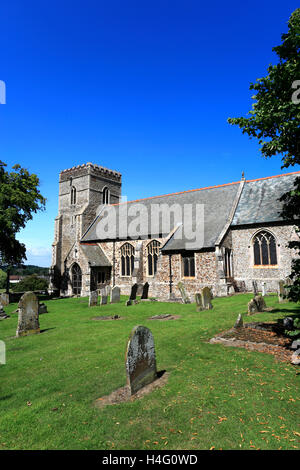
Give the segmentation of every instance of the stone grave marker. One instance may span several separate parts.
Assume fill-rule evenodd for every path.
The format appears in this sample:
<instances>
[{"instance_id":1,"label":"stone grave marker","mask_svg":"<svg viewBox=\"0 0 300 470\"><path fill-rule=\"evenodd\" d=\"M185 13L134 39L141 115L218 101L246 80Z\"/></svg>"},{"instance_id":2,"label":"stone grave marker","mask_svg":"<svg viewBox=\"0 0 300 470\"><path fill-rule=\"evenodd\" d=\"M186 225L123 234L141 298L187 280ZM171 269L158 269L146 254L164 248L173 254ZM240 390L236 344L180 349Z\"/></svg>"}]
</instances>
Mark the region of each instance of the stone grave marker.
<instances>
[{"instance_id":1,"label":"stone grave marker","mask_svg":"<svg viewBox=\"0 0 300 470\"><path fill-rule=\"evenodd\" d=\"M89 307L97 306L98 302L98 292L96 289L95 291L91 291L89 295Z\"/></svg>"},{"instance_id":2,"label":"stone grave marker","mask_svg":"<svg viewBox=\"0 0 300 470\"><path fill-rule=\"evenodd\" d=\"M43 303L39 303L38 311L39 315L41 314L48 313L47 306Z\"/></svg>"},{"instance_id":3,"label":"stone grave marker","mask_svg":"<svg viewBox=\"0 0 300 470\"><path fill-rule=\"evenodd\" d=\"M253 314L258 312L258 308L256 303L254 299L252 299L248 304L248 315Z\"/></svg>"},{"instance_id":4,"label":"stone grave marker","mask_svg":"<svg viewBox=\"0 0 300 470\"><path fill-rule=\"evenodd\" d=\"M137 290L137 294L135 295L140 296L141 296L143 291L143 284L138 284Z\"/></svg>"},{"instance_id":5,"label":"stone grave marker","mask_svg":"<svg viewBox=\"0 0 300 470\"><path fill-rule=\"evenodd\" d=\"M235 323L234 328L242 328L243 326L243 319L241 314L239 314Z\"/></svg>"},{"instance_id":6,"label":"stone grave marker","mask_svg":"<svg viewBox=\"0 0 300 470\"><path fill-rule=\"evenodd\" d=\"M288 291L285 287L286 283L284 280L280 280L278 284L278 299L279 303L286 302L287 302L287 298L286 298Z\"/></svg>"},{"instance_id":7,"label":"stone grave marker","mask_svg":"<svg viewBox=\"0 0 300 470\"><path fill-rule=\"evenodd\" d=\"M141 296L141 300L145 300L148 299L149 285L149 284L147 281L143 286L142 294Z\"/></svg>"},{"instance_id":8,"label":"stone grave marker","mask_svg":"<svg viewBox=\"0 0 300 470\"><path fill-rule=\"evenodd\" d=\"M108 296L103 294L102 296L101 294L101 298L100 305L105 305L107 304Z\"/></svg>"},{"instance_id":9,"label":"stone grave marker","mask_svg":"<svg viewBox=\"0 0 300 470\"><path fill-rule=\"evenodd\" d=\"M120 287L116 286L114 286L111 290L111 298L110 302L112 303L116 303L120 302Z\"/></svg>"},{"instance_id":10,"label":"stone grave marker","mask_svg":"<svg viewBox=\"0 0 300 470\"><path fill-rule=\"evenodd\" d=\"M5 293L2 293L0 296L0 305L1 303L3 307L9 305L9 294Z\"/></svg>"},{"instance_id":11,"label":"stone grave marker","mask_svg":"<svg viewBox=\"0 0 300 470\"><path fill-rule=\"evenodd\" d=\"M254 296L258 295L258 293L257 282L254 280L252 280L252 283Z\"/></svg>"},{"instance_id":12,"label":"stone grave marker","mask_svg":"<svg viewBox=\"0 0 300 470\"><path fill-rule=\"evenodd\" d=\"M151 383L157 378L156 359L153 335L149 329L143 326L136 326L132 331L129 338L126 351L126 364L127 384L129 387L131 395L135 394L138 390Z\"/></svg>"},{"instance_id":13,"label":"stone grave marker","mask_svg":"<svg viewBox=\"0 0 300 470\"><path fill-rule=\"evenodd\" d=\"M203 311L204 310L202 302L202 298L200 293L196 293L195 295L196 307L197 312Z\"/></svg>"},{"instance_id":14,"label":"stone grave marker","mask_svg":"<svg viewBox=\"0 0 300 470\"><path fill-rule=\"evenodd\" d=\"M259 312L265 311L263 310L266 308L266 304L262 296L260 295L258 295L254 297L254 301L256 302L258 309Z\"/></svg>"},{"instance_id":15,"label":"stone grave marker","mask_svg":"<svg viewBox=\"0 0 300 470\"><path fill-rule=\"evenodd\" d=\"M138 288L138 284L133 284L131 288L131 292L130 295L129 300L132 300L130 301L136 300L137 292Z\"/></svg>"},{"instance_id":16,"label":"stone grave marker","mask_svg":"<svg viewBox=\"0 0 300 470\"><path fill-rule=\"evenodd\" d=\"M185 288L182 282L179 282L177 285L178 288L180 292L182 299L183 303L187 304L190 303L191 303L189 298L187 294L186 293Z\"/></svg>"},{"instance_id":17,"label":"stone grave marker","mask_svg":"<svg viewBox=\"0 0 300 470\"><path fill-rule=\"evenodd\" d=\"M266 294L266 283L264 280L262 283L262 296L264 297Z\"/></svg>"},{"instance_id":18,"label":"stone grave marker","mask_svg":"<svg viewBox=\"0 0 300 470\"><path fill-rule=\"evenodd\" d=\"M213 307L211 303L212 295L210 288L206 287L202 289L201 288L201 293L202 305L203 309L212 309Z\"/></svg>"},{"instance_id":19,"label":"stone grave marker","mask_svg":"<svg viewBox=\"0 0 300 470\"><path fill-rule=\"evenodd\" d=\"M19 309L18 318L18 324L16 334L17 337L38 333L40 332L39 320L38 307L38 300L36 296L33 292L26 292L21 298L18 305Z\"/></svg>"}]
</instances>

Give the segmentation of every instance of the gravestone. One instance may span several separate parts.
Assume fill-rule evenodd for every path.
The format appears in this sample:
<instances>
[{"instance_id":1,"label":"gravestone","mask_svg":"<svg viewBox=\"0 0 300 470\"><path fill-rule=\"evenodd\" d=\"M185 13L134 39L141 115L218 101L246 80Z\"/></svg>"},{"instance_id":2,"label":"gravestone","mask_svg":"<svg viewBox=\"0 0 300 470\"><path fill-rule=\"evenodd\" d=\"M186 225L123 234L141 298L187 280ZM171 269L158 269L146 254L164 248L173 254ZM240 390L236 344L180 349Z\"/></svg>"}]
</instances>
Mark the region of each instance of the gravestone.
<instances>
[{"instance_id":1,"label":"gravestone","mask_svg":"<svg viewBox=\"0 0 300 470\"><path fill-rule=\"evenodd\" d=\"M177 285L178 288L180 292L182 299L183 303L187 304L190 303L191 303L189 298L186 293L185 288L182 282L179 282Z\"/></svg>"},{"instance_id":2,"label":"gravestone","mask_svg":"<svg viewBox=\"0 0 300 470\"><path fill-rule=\"evenodd\" d=\"M98 302L98 292L96 289L95 291L91 291L89 295L89 307L96 306L97 306Z\"/></svg>"},{"instance_id":3,"label":"gravestone","mask_svg":"<svg viewBox=\"0 0 300 470\"><path fill-rule=\"evenodd\" d=\"M257 282L254 280L252 280L252 283L254 296L258 295L258 293Z\"/></svg>"},{"instance_id":4,"label":"gravestone","mask_svg":"<svg viewBox=\"0 0 300 470\"><path fill-rule=\"evenodd\" d=\"M141 300L145 300L148 299L149 285L149 284L147 281L143 286L142 294L141 296Z\"/></svg>"},{"instance_id":5,"label":"gravestone","mask_svg":"<svg viewBox=\"0 0 300 470\"><path fill-rule=\"evenodd\" d=\"M201 288L200 294L201 292L202 305L203 309L212 309L213 307L211 303L212 295L210 288L206 287L202 289Z\"/></svg>"},{"instance_id":6,"label":"gravestone","mask_svg":"<svg viewBox=\"0 0 300 470\"><path fill-rule=\"evenodd\" d=\"M264 297L266 294L266 282L263 281L262 284L262 296Z\"/></svg>"},{"instance_id":7,"label":"gravestone","mask_svg":"<svg viewBox=\"0 0 300 470\"><path fill-rule=\"evenodd\" d=\"M138 284L134 284L133 286L132 284L129 300L134 301L132 300L136 300L136 297L138 288Z\"/></svg>"},{"instance_id":8,"label":"gravestone","mask_svg":"<svg viewBox=\"0 0 300 470\"><path fill-rule=\"evenodd\" d=\"M3 320L10 317L10 316L6 314L4 310L2 305L0 303L0 320Z\"/></svg>"},{"instance_id":9,"label":"gravestone","mask_svg":"<svg viewBox=\"0 0 300 470\"><path fill-rule=\"evenodd\" d=\"M258 309L259 312L263 312L266 307L266 304L262 296L260 295L258 295L254 297L254 301L256 302Z\"/></svg>"},{"instance_id":10,"label":"gravestone","mask_svg":"<svg viewBox=\"0 0 300 470\"><path fill-rule=\"evenodd\" d=\"M243 326L243 319L241 314L239 314L237 318L236 322L234 326L234 328L242 328Z\"/></svg>"},{"instance_id":11,"label":"gravestone","mask_svg":"<svg viewBox=\"0 0 300 470\"><path fill-rule=\"evenodd\" d=\"M101 295L101 298L100 305L105 305L107 304L108 296L106 295Z\"/></svg>"},{"instance_id":12,"label":"gravestone","mask_svg":"<svg viewBox=\"0 0 300 470\"><path fill-rule=\"evenodd\" d=\"M2 293L0 296L0 303L3 305L1 306L5 306L9 305L9 294L5 293Z\"/></svg>"},{"instance_id":13,"label":"gravestone","mask_svg":"<svg viewBox=\"0 0 300 470\"><path fill-rule=\"evenodd\" d=\"M116 303L120 302L120 287L116 286L114 286L111 290L111 298L110 302L112 303Z\"/></svg>"},{"instance_id":14,"label":"gravestone","mask_svg":"<svg viewBox=\"0 0 300 470\"><path fill-rule=\"evenodd\" d=\"M43 303L39 303L38 311L39 315L41 314L48 313L47 306Z\"/></svg>"},{"instance_id":15,"label":"gravestone","mask_svg":"<svg viewBox=\"0 0 300 470\"><path fill-rule=\"evenodd\" d=\"M287 302L287 297L286 299L287 293L287 289L285 288L286 282L282 280L280 280L278 284L278 299L279 303L286 302Z\"/></svg>"},{"instance_id":16,"label":"gravestone","mask_svg":"<svg viewBox=\"0 0 300 470\"><path fill-rule=\"evenodd\" d=\"M248 304L248 314L253 314L258 312L258 308L257 304L253 298Z\"/></svg>"},{"instance_id":17,"label":"gravestone","mask_svg":"<svg viewBox=\"0 0 300 470\"><path fill-rule=\"evenodd\" d=\"M200 293L196 293L195 295L196 307L197 312L203 311L204 310L202 302L202 297Z\"/></svg>"},{"instance_id":18,"label":"gravestone","mask_svg":"<svg viewBox=\"0 0 300 470\"><path fill-rule=\"evenodd\" d=\"M21 298L18 305L19 309L18 318L18 324L16 334L17 337L38 333L40 332L39 320L38 307L38 300L36 296L33 292L26 292Z\"/></svg>"},{"instance_id":19,"label":"gravestone","mask_svg":"<svg viewBox=\"0 0 300 470\"><path fill-rule=\"evenodd\" d=\"M127 306L131 306L132 305L132 301L129 299L128 299L125 304Z\"/></svg>"},{"instance_id":20,"label":"gravestone","mask_svg":"<svg viewBox=\"0 0 300 470\"><path fill-rule=\"evenodd\" d=\"M129 387L131 395L135 394L138 390L151 383L157 378L156 361L155 349L153 336L150 330L143 326L136 326L131 332L127 346L126 353L126 364L127 384Z\"/></svg>"}]
</instances>

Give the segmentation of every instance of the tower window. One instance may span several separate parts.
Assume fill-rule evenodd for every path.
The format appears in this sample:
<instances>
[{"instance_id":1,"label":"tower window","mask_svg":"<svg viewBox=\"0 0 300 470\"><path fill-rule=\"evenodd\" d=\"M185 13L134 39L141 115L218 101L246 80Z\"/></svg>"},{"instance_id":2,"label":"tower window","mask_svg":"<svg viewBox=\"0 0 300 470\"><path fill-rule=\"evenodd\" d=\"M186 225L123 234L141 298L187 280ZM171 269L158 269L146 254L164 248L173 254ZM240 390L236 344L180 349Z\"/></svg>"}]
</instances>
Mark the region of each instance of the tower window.
<instances>
[{"instance_id":1,"label":"tower window","mask_svg":"<svg viewBox=\"0 0 300 470\"><path fill-rule=\"evenodd\" d=\"M253 239L254 264L256 266L268 266L277 265L277 261L276 242L274 236L270 232L262 231L257 233Z\"/></svg>"},{"instance_id":2,"label":"tower window","mask_svg":"<svg viewBox=\"0 0 300 470\"><path fill-rule=\"evenodd\" d=\"M151 241L147 246L147 250L148 270L148 274L149 276L153 276L156 274L157 270L157 263L159 252L160 243L156 240Z\"/></svg>"},{"instance_id":3,"label":"tower window","mask_svg":"<svg viewBox=\"0 0 300 470\"><path fill-rule=\"evenodd\" d=\"M125 243L121 248L121 275L124 276L131 276L133 272L134 266L134 255L135 251L133 246L129 243Z\"/></svg>"},{"instance_id":4,"label":"tower window","mask_svg":"<svg viewBox=\"0 0 300 470\"><path fill-rule=\"evenodd\" d=\"M75 205L76 203L76 189L73 185L71 188L71 205Z\"/></svg>"},{"instance_id":5,"label":"tower window","mask_svg":"<svg viewBox=\"0 0 300 470\"><path fill-rule=\"evenodd\" d=\"M110 202L110 193L108 188L106 186L103 190L103 204L109 204Z\"/></svg>"},{"instance_id":6,"label":"tower window","mask_svg":"<svg viewBox=\"0 0 300 470\"><path fill-rule=\"evenodd\" d=\"M190 253L186 254L182 254L182 260L183 276L186 277L195 277L195 258L194 253Z\"/></svg>"}]
</instances>

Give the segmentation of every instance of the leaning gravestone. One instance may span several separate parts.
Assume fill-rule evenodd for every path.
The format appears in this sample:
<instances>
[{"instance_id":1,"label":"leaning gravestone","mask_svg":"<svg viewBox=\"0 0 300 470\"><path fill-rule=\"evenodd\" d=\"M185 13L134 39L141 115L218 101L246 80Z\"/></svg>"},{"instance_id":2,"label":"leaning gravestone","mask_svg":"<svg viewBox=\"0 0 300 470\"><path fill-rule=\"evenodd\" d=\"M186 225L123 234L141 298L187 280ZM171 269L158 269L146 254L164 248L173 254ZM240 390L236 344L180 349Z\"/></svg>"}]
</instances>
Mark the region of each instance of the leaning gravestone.
<instances>
[{"instance_id":1,"label":"leaning gravestone","mask_svg":"<svg viewBox=\"0 0 300 470\"><path fill-rule=\"evenodd\" d=\"M39 315L41 314L48 313L47 306L43 303L39 303L38 311Z\"/></svg>"},{"instance_id":2,"label":"leaning gravestone","mask_svg":"<svg viewBox=\"0 0 300 470\"><path fill-rule=\"evenodd\" d=\"M39 320L38 307L38 300L36 296L33 292L26 292L21 298L18 305L19 309L18 318L18 324L16 334L17 337L38 333L40 332Z\"/></svg>"},{"instance_id":3,"label":"leaning gravestone","mask_svg":"<svg viewBox=\"0 0 300 470\"><path fill-rule=\"evenodd\" d=\"M107 304L108 296L106 295L101 295L101 298L100 305L105 305Z\"/></svg>"},{"instance_id":4,"label":"leaning gravestone","mask_svg":"<svg viewBox=\"0 0 300 470\"><path fill-rule=\"evenodd\" d=\"M149 284L147 281L143 286L142 294L141 296L141 300L145 300L148 299L149 285Z\"/></svg>"},{"instance_id":5,"label":"leaning gravestone","mask_svg":"<svg viewBox=\"0 0 300 470\"><path fill-rule=\"evenodd\" d=\"M207 287L206 287L202 289L201 290L200 294L201 292L202 305L203 309L212 309L213 307L211 303L212 295L211 290Z\"/></svg>"},{"instance_id":6,"label":"leaning gravestone","mask_svg":"<svg viewBox=\"0 0 300 470\"><path fill-rule=\"evenodd\" d=\"M279 303L286 302L287 302L287 297L286 299L287 293L287 289L285 288L286 282L282 280L280 280L278 284L278 299Z\"/></svg>"},{"instance_id":7,"label":"leaning gravestone","mask_svg":"<svg viewBox=\"0 0 300 470\"><path fill-rule=\"evenodd\" d=\"M138 288L138 284L134 284L133 286L132 284L129 300L134 301L132 300L136 300L137 292Z\"/></svg>"},{"instance_id":8,"label":"leaning gravestone","mask_svg":"<svg viewBox=\"0 0 300 470\"><path fill-rule=\"evenodd\" d=\"M135 295L140 296L141 296L143 291L143 284L138 284L137 290L137 294Z\"/></svg>"},{"instance_id":9,"label":"leaning gravestone","mask_svg":"<svg viewBox=\"0 0 300 470\"><path fill-rule=\"evenodd\" d=\"M199 312L203 310L204 310L202 302L202 297L200 293L196 293L195 295L196 307L197 305L196 309L198 313Z\"/></svg>"},{"instance_id":10,"label":"leaning gravestone","mask_svg":"<svg viewBox=\"0 0 300 470\"><path fill-rule=\"evenodd\" d=\"M257 304L253 298L248 304L248 315L253 314L258 312L258 308Z\"/></svg>"},{"instance_id":11,"label":"leaning gravestone","mask_svg":"<svg viewBox=\"0 0 300 470\"><path fill-rule=\"evenodd\" d=\"M120 302L120 287L116 286L114 286L111 290L111 298L110 302L112 303L116 303Z\"/></svg>"},{"instance_id":12,"label":"leaning gravestone","mask_svg":"<svg viewBox=\"0 0 300 470\"><path fill-rule=\"evenodd\" d=\"M96 289L95 291L91 291L89 297L89 307L96 306L97 306L98 302L98 292Z\"/></svg>"},{"instance_id":13,"label":"leaning gravestone","mask_svg":"<svg viewBox=\"0 0 300 470\"><path fill-rule=\"evenodd\" d=\"M178 288L180 292L182 299L183 303L187 304L190 303L191 303L189 298L186 293L185 288L182 282L179 282L177 285Z\"/></svg>"},{"instance_id":14,"label":"leaning gravestone","mask_svg":"<svg viewBox=\"0 0 300 470\"><path fill-rule=\"evenodd\" d=\"M129 387L131 395L135 394L141 388L151 383L157 378L156 359L153 335L149 329L143 326L136 326L131 332L127 346L126 353L126 364L127 384Z\"/></svg>"},{"instance_id":15,"label":"leaning gravestone","mask_svg":"<svg viewBox=\"0 0 300 470\"><path fill-rule=\"evenodd\" d=\"M241 314L239 314L237 318L236 322L234 326L235 329L240 328L244 327L243 326L243 319Z\"/></svg>"},{"instance_id":16,"label":"leaning gravestone","mask_svg":"<svg viewBox=\"0 0 300 470\"><path fill-rule=\"evenodd\" d=\"M260 295L258 295L254 297L254 301L256 302L257 306L259 312L263 312L266 307L266 304L263 297Z\"/></svg>"}]
</instances>

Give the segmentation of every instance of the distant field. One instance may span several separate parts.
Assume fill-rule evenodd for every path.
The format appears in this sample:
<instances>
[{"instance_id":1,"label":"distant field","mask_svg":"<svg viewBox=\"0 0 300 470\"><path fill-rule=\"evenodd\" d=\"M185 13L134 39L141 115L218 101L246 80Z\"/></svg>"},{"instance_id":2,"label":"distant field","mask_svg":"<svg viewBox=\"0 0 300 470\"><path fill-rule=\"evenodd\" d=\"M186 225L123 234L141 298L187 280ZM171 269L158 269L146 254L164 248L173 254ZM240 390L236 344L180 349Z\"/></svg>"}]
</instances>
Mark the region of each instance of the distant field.
<instances>
[{"instance_id":1,"label":"distant field","mask_svg":"<svg viewBox=\"0 0 300 470\"><path fill-rule=\"evenodd\" d=\"M209 339L217 333L232 327L239 313L245 313L251 294L213 299L213 310L197 313L195 304L186 305L154 302L125 307L125 296L119 304L88 308L88 298L54 300L46 301L49 313L40 316L41 334L15 339L17 315L0 322L0 339L5 341L7 350L7 365L0 365L0 449L258 449L299 449L299 418L300 414L299 369L289 363L277 362L272 355L208 343ZM127 340L132 328L139 324L149 327L153 333L156 347L158 370L166 370L170 374L167 384L139 400L98 409L92 407L95 400L125 385L126 377L124 359ZM293 303L277 304L277 296L268 296L265 302L275 310L243 318L247 321L273 320L300 313L300 308ZM178 320L162 321L149 320L150 316L167 313L181 316ZM123 319L108 321L93 321L91 317L117 314ZM5 308L8 315L18 307L15 303Z\"/></svg>"}]
</instances>

